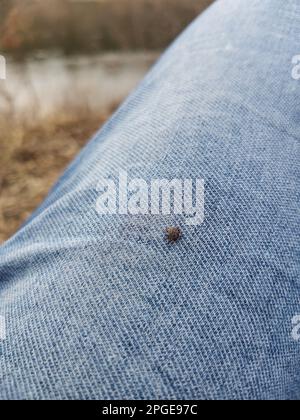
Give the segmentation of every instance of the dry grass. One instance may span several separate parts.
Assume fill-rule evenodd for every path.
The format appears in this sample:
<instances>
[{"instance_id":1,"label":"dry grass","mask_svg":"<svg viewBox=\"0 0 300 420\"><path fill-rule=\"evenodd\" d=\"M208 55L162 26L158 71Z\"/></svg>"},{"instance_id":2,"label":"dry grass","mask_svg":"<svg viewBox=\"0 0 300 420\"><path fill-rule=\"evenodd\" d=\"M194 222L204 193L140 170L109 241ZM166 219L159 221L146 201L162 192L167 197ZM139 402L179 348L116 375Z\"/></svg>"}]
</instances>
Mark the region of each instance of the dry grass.
<instances>
[{"instance_id":1,"label":"dry grass","mask_svg":"<svg viewBox=\"0 0 300 420\"><path fill-rule=\"evenodd\" d=\"M62 50L68 53L83 51L97 52L105 50L162 49L166 47L183 28L205 8L212 3L212 0L78 0L0 0L6 4L0 5L3 9L2 20L0 16L0 50L9 53L24 54L41 49L48 50L52 48Z\"/></svg>"},{"instance_id":2,"label":"dry grass","mask_svg":"<svg viewBox=\"0 0 300 420\"><path fill-rule=\"evenodd\" d=\"M85 110L79 110L66 114L62 113L31 123L27 121L16 122L12 119L6 118L0 118L0 243L9 238L26 219L45 197L49 189L66 166L79 151L90 137L109 116L110 111L105 115L100 116Z\"/></svg>"}]
</instances>

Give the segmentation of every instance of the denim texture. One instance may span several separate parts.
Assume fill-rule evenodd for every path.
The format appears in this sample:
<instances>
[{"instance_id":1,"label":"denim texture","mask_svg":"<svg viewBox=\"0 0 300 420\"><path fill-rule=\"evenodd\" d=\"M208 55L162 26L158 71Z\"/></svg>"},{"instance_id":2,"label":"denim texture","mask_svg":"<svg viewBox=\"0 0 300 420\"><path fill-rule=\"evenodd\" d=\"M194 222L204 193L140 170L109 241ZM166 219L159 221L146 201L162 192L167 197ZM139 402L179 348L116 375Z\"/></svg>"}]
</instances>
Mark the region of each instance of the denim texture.
<instances>
[{"instance_id":1,"label":"denim texture","mask_svg":"<svg viewBox=\"0 0 300 420\"><path fill-rule=\"evenodd\" d=\"M300 312L300 245L299 241L300 203L300 82L291 77L292 57L300 52L300 4L298 0L218 0L179 37L105 126L100 130L63 175L42 205L14 237L0 248L0 315L6 318L7 338L0 342L0 399L300 399L300 343L293 340L291 319ZM205 222L199 226L186 226L179 216L160 216L98 215L95 209L97 180L105 176L117 176L119 169L127 170L131 177L151 178L203 178L205 182ZM171 246L164 240L164 229L169 225L182 226L183 238Z\"/></svg>"}]
</instances>

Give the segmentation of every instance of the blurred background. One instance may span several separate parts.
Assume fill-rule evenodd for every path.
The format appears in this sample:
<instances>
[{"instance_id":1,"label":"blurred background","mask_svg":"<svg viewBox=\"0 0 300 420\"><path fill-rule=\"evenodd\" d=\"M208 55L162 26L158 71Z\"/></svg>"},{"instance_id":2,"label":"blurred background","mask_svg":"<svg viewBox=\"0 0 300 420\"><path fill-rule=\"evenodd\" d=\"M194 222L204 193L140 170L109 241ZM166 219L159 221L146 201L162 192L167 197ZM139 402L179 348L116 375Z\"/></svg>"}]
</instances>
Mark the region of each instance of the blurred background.
<instances>
[{"instance_id":1,"label":"blurred background","mask_svg":"<svg viewBox=\"0 0 300 420\"><path fill-rule=\"evenodd\" d=\"M0 0L0 55L6 59L6 80L0 80L0 243L9 238L40 203L64 168L143 76L165 48L194 18L214 0Z\"/></svg>"}]
</instances>

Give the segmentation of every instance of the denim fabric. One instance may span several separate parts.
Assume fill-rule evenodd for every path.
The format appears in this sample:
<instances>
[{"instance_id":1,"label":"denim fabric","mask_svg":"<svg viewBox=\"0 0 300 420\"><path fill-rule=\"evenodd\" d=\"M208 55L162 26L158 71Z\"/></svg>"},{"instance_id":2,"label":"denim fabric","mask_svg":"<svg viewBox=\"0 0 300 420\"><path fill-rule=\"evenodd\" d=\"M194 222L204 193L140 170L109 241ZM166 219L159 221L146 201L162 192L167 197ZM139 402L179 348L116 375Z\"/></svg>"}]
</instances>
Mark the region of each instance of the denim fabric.
<instances>
[{"instance_id":1,"label":"denim fabric","mask_svg":"<svg viewBox=\"0 0 300 420\"><path fill-rule=\"evenodd\" d=\"M300 312L300 246L299 242L300 202L300 81L292 79L292 57L300 52L300 4L298 0L219 0L195 21L167 51L136 90L82 152L62 177L43 204L15 236L0 248L0 315L6 318L7 338L0 342L0 399L7 399L284 399L300 399L300 343L292 338L292 318ZM95 209L98 179L107 176L115 177L120 169L127 170L131 177L151 178L201 178L205 180L205 222L198 226L187 226L180 216L124 215L98 215ZM178 242L169 245L164 238L165 227L181 225L183 236Z\"/></svg>"}]
</instances>

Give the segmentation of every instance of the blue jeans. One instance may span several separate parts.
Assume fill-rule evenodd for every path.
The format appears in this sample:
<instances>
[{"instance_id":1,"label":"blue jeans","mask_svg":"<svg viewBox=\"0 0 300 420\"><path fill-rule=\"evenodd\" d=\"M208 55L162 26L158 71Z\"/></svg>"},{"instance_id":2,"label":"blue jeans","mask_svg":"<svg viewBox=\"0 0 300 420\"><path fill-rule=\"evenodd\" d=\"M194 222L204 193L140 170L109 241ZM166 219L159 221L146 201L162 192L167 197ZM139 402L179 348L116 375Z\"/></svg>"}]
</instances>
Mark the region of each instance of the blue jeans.
<instances>
[{"instance_id":1,"label":"blue jeans","mask_svg":"<svg viewBox=\"0 0 300 420\"><path fill-rule=\"evenodd\" d=\"M300 399L300 345L292 325L300 311L300 248L299 237L300 215L300 83L297 79L296 55L300 53L300 5L298 0L219 0L192 24L174 43L106 125L92 140L62 176L45 201L15 236L0 248L0 314L6 325L6 338L0 340L0 399ZM96 210L98 180L107 177L115 179L120 170L140 179L203 179L205 183L205 220L200 225L187 225L182 215L122 214L99 214ZM172 244L165 240L166 226L180 226L182 237Z\"/></svg>"}]
</instances>

